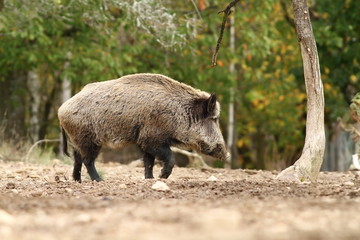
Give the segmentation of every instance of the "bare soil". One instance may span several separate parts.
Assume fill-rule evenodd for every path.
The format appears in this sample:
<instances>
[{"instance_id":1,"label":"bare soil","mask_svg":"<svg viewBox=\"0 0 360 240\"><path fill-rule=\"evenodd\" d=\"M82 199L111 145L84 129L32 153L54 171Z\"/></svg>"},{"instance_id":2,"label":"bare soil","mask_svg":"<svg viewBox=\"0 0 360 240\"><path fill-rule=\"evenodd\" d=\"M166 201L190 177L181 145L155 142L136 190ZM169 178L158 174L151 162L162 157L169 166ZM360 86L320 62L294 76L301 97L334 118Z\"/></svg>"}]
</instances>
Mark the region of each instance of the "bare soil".
<instances>
[{"instance_id":1,"label":"bare soil","mask_svg":"<svg viewBox=\"0 0 360 240\"><path fill-rule=\"evenodd\" d=\"M82 184L71 181L72 167L56 160L48 165L27 164L19 162L0 162L0 239L34 239L38 240L67 239L158 239L197 239L328 239L360 239L360 180L358 172L322 172L317 183L292 183L275 180L276 172L247 170L203 169L175 168L169 179L162 181L171 189L167 191L153 190L152 185L160 179L148 180L143 179L143 168L114 164L97 164L106 181L98 183L90 181L84 174ZM155 167L156 174L160 173L160 167Z\"/></svg>"}]
</instances>

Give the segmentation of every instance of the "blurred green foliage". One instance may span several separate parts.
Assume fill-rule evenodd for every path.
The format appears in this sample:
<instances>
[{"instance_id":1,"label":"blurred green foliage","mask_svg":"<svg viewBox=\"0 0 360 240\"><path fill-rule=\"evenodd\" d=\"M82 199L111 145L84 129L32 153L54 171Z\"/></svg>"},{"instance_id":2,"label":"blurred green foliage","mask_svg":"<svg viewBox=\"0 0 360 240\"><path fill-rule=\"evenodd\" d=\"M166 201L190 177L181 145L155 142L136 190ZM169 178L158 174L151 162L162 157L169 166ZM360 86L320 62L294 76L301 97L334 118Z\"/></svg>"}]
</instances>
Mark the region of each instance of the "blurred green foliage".
<instances>
[{"instance_id":1,"label":"blurred green foliage","mask_svg":"<svg viewBox=\"0 0 360 240\"><path fill-rule=\"evenodd\" d=\"M142 72L155 72L164 74L193 86L219 95L223 110L221 122L225 135L230 88L235 89L237 146L240 154L236 165L243 167L258 167L259 155L267 168L280 168L294 161L301 151L304 139L306 97L300 52L292 20L293 12L290 2L282 0L245 0L239 3L231 17L235 17L236 49L234 54L229 51L229 30L226 31L218 57L217 67L210 68L211 58L216 42L222 17L216 13L225 7L227 2L215 0L176 1L134 0L48 0L1 0L0 9L0 85L7 94L0 97L0 119L11 121L11 117L4 114L23 104L22 120L25 131L19 135L26 136L29 125L29 98L26 84L18 85L19 81L25 81L28 71L36 71L42 83L41 95L50 113L40 120L46 125L43 137L54 138L59 135L56 111L60 105L61 83L65 78L71 80L74 94L86 83L117 78L126 74ZM359 41L360 29L360 0L330 1L310 1L310 10L314 33L317 41L326 103L326 124L329 130L332 123L346 112L350 100L360 85ZM230 73L228 67L231 61L235 63L236 73ZM40 113L47 111L42 103Z\"/></svg>"}]
</instances>

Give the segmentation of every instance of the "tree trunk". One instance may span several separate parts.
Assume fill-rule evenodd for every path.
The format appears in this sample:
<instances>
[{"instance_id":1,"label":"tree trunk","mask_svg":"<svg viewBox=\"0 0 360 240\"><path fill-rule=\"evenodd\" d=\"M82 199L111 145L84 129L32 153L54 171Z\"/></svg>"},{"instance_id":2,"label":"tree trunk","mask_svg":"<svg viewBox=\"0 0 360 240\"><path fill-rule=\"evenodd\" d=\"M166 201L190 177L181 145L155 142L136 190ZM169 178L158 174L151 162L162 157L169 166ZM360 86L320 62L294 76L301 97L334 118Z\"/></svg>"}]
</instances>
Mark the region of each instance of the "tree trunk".
<instances>
[{"instance_id":1,"label":"tree trunk","mask_svg":"<svg viewBox=\"0 0 360 240\"><path fill-rule=\"evenodd\" d=\"M17 140L26 136L26 128L25 124L26 120L26 113L27 101L24 94L15 94L18 93L22 93L24 88L26 90L27 78L27 73L19 72L11 74L3 81L0 81L0 133L2 140Z\"/></svg>"},{"instance_id":2,"label":"tree trunk","mask_svg":"<svg viewBox=\"0 0 360 240\"><path fill-rule=\"evenodd\" d=\"M61 88L61 102L63 103L69 99L71 98L71 82L66 77L62 79Z\"/></svg>"},{"instance_id":3,"label":"tree trunk","mask_svg":"<svg viewBox=\"0 0 360 240\"><path fill-rule=\"evenodd\" d=\"M54 84L50 93L51 94L46 94L49 96L45 99L45 103L43 105L41 122L39 132L39 139L45 139L50 121L50 115L54 104L57 91L57 80L55 80Z\"/></svg>"},{"instance_id":4,"label":"tree trunk","mask_svg":"<svg viewBox=\"0 0 360 240\"><path fill-rule=\"evenodd\" d=\"M265 169L265 155L267 151L266 150L267 147L266 136L262 130L260 128L256 133L251 136L251 147L254 158L256 162L255 163L255 168L258 169Z\"/></svg>"},{"instance_id":5,"label":"tree trunk","mask_svg":"<svg viewBox=\"0 0 360 240\"><path fill-rule=\"evenodd\" d=\"M305 142L301 157L291 166L280 173L277 177L278 179L291 180L298 180L302 181L307 180L314 181L317 179L323 159L325 148L324 112L324 98L323 87L321 79L319 62L316 44L313 34L309 13L306 0L292 0L295 17L295 22L298 39L300 43L304 72L305 81L307 96L307 110L306 133Z\"/></svg>"},{"instance_id":6,"label":"tree trunk","mask_svg":"<svg viewBox=\"0 0 360 240\"><path fill-rule=\"evenodd\" d=\"M28 72L27 83L30 95L30 121L29 132L28 130L32 142L35 142L39 140L40 118L40 113L39 115L41 100L41 85L38 72L37 73L37 69Z\"/></svg>"},{"instance_id":7,"label":"tree trunk","mask_svg":"<svg viewBox=\"0 0 360 240\"><path fill-rule=\"evenodd\" d=\"M67 101L67 100L71 98L71 81L66 76L61 79L61 103L63 103ZM68 61L65 64L64 69L65 69L69 68L70 64ZM60 151L60 156L63 157L64 157L64 155L63 151ZM61 141L60 145L61 149L63 149L63 142ZM71 57L71 52L69 52L68 55L68 57ZM59 136L60 140L61 138L61 133Z\"/></svg>"},{"instance_id":8,"label":"tree trunk","mask_svg":"<svg viewBox=\"0 0 360 240\"><path fill-rule=\"evenodd\" d=\"M229 110L228 117L228 121L227 140L227 144L228 152L231 153L231 159L228 159L225 163L225 168L230 168L234 165L235 157L232 150L233 150L234 145L235 119L235 104L234 102L235 88L233 85L229 90L230 98L228 112ZM230 18L230 50L231 54L235 54L235 15L233 14ZM236 80L235 64L234 60L231 60L229 68L229 71L231 75Z\"/></svg>"},{"instance_id":9,"label":"tree trunk","mask_svg":"<svg viewBox=\"0 0 360 240\"><path fill-rule=\"evenodd\" d=\"M352 156L355 151L355 145L351 133L343 129L343 123L339 121L331 125L331 130L327 131L333 133L327 137L327 142L325 152L324 162L322 166L321 171L346 171L351 166Z\"/></svg>"}]
</instances>

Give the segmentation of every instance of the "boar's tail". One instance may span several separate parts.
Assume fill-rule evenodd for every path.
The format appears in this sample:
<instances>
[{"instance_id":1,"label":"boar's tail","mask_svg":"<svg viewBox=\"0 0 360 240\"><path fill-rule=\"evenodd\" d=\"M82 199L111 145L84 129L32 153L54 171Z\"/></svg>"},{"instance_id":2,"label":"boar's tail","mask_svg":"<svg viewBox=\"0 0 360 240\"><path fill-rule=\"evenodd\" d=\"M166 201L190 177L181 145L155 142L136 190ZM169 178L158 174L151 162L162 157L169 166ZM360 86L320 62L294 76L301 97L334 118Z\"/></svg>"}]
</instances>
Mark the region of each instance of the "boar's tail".
<instances>
[{"instance_id":1,"label":"boar's tail","mask_svg":"<svg viewBox=\"0 0 360 240\"><path fill-rule=\"evenodd\" d=\"M70 157L70 154L68 153L67 138L66 133L63 127L61 127L62 137L62 141L63 153L69 157Z\"/></svg>"}]
</instances>

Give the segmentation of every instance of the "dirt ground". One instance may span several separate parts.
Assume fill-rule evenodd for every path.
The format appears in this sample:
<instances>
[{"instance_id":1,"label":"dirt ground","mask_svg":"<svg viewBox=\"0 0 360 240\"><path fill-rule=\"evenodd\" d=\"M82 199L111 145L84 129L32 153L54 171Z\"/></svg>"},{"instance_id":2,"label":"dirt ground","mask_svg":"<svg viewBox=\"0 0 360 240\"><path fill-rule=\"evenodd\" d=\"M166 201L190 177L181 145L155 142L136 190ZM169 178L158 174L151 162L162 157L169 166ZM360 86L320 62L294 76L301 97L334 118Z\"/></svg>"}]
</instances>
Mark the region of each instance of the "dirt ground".
<instances>
[{"instance_id":1,"label":"dirt ground","mask_svg":"<svg viewBox=\"0 0 360 240\"><path fill-rule=\"evenodd\" d=\"M83 183L76 183L70 179L72 167L57 160L48 165L27 164L19 162L0 162L0 239L32 239L36 240L69 239L158 239L197 239L328 239L360 239L360 172L330 173L321 173L317 183L289 183L275 180L276 172L245 170L174 168L173 174L166 180L161 180L171 189L166 191L155 190L151 187L160 179L148 180L143 179L143 168L116 164L98 164L98 168L105 179L104 183L91 182L83 173ZM160 171L160 167L155 167L156 176Z\"/></svg>"}]
</instances>

